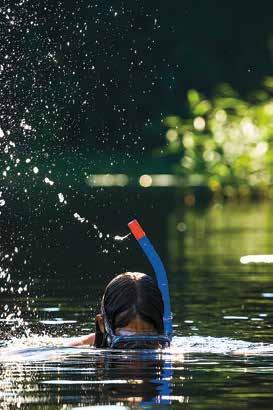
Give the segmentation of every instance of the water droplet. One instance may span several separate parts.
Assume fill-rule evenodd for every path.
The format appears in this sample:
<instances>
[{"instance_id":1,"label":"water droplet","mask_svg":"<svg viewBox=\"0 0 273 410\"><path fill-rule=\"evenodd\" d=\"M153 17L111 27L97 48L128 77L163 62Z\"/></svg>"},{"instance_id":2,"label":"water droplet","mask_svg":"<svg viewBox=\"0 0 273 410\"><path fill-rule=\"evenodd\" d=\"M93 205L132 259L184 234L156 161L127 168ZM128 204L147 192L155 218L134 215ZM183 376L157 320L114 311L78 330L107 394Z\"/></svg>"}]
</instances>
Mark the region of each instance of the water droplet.
<instances>
[{"instance_id":1,"label":"water droplet","mask_svg":"<svg viewBox=\"0 0 273 410\"><path fill-rule=\"evenodd\" d=\"M81 223L85 222L86 220L86 218L82 217L77 213L74 213L73 215L75 219L76 219Z\"/></svg>"},{"instance_id":2,"label":"water droplet","mask_svg":"<svg viewBox=\"0 0 273 410\"><path fill-rule=\"evenodd\" d=\"M128 233L128 234L124 236L120 236L118 235L114 236L114 240L118 241L122 241L129 237L131 234L132 233Z\"/></svg>"},{"instance_id":3,"label":"water droplet","mask_svg":"<svg viewBox=\"0 0 273 410\"><path fill-rule=\"evenodd\" d=\"M64 202L64 195L62 193L58 193L59 202L62 203Z\"/></svg>"},{"instance_id":4,"label":"water droplet","mask_svg":"<svg viewBox=\"0 0 273 410\"><path fill-rule=\"evenodd\" d=\"M45 177L44 182L47 184L52 185L50 186L54 185L54 181L51 180L47 177Z\"/></svg>"}]
</instances>

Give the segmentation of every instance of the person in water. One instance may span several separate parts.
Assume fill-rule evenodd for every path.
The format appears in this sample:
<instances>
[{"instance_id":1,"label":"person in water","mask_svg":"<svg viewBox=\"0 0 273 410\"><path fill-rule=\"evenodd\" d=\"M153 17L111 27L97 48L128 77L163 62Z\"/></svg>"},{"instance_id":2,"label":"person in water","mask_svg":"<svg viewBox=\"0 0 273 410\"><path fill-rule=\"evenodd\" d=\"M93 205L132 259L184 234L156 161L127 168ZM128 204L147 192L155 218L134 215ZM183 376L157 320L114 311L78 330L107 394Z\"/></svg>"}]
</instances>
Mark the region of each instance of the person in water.
<instances>
[{"instance_id":1,"label":"person in water","mask_svg":"<svg viewBox=\"0 0 273 410\"><path fill-rule=\"evenodd\" d=\"M101 303L101 312L96 315L95 324L96 329L95 333L78 338L71 342L69 346L81 346L86 345L101 348L111 347L114 348L161 348L169 345L169 340L164 334L163 316L164 314L164 306L161 293L158 287L152 278L144 273L132 272L126 272L115 277L106 287Z\"/></svg>"}]
</instances>

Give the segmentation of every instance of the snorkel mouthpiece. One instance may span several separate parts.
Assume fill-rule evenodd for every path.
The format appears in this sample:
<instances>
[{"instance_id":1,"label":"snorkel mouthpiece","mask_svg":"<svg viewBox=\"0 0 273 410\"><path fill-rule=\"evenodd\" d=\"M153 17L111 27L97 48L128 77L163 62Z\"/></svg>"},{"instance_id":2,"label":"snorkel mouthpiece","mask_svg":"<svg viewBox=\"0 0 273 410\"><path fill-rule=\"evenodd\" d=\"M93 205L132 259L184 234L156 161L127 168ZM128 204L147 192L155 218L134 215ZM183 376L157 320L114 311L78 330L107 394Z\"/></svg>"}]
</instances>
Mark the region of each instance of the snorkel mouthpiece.
<instances>
[{"instance_id":1,"label":"snorkel mouthpiece","mask_svg":"<svg viewBox=\"0 0 273 410\"><path fill-rule=\"evenodd\" d=\"M152 266L156 276L158 286L161 292L164 305L164 315L163 319L164 323L164 332L165 336L171 341L173 332L172 325L172 315L171 310L169 290L167 274L162 261L149 239L139 223L136 219L128 223L128 227L142 249Z\"/></svg>"}]
</instances>

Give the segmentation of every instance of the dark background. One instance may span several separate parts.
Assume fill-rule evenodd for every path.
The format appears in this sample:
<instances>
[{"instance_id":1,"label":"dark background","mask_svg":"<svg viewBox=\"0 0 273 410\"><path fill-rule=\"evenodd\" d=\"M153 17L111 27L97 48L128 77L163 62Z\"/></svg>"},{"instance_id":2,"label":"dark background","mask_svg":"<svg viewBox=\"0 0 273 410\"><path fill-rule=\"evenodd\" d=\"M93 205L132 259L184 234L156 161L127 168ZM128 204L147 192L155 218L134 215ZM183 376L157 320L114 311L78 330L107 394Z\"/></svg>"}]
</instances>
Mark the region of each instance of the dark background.
<instances>
[{"instance_id":1,"label":"dark background","mask_svg":"<svg viewBox=\"0 0 273 410\"><path fill-rule=\"evenodd\" d=\"M134 160L137 153L142 156L164 143L164 132L161 121L167 114L181 114L185 108L185 97L188 89L195 88L209 96L221 82L229 82L240 94L245 95L261 85L264 76L272 74L272 26L273 4L269 1L263 1L258 4L233 1L222 3L213 0L205 1L146 1L142 0L126 1L53 1L47 0L39 3L33 1L11 2L1 8L0 18L1 42L0 49L2 58L1 119L3 129L12 131L13 136L25 151L46 151L50 154L73 150L99 162L98 154L113 153L114 161L126 161L128 156ZM26 138L22 138L22 130L19 125L22 118L35 129L36 133L25 130ZM120 152L119 160L114 156Z\"/></svg>"}]
</instances>

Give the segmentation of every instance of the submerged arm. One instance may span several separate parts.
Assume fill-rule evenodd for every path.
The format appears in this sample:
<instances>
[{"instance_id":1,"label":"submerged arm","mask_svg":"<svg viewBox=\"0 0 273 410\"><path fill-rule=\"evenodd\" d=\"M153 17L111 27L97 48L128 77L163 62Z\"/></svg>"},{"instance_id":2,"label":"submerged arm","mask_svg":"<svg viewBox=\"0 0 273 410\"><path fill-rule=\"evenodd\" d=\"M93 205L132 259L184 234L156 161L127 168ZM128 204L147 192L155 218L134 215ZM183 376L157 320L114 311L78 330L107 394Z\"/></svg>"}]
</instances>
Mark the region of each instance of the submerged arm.
<instances>
[{"instance_id":1,"label":"submerged arm","mask_svg":"<svg viewBox=\"0 0 273 410\"><path fill-rule=\"evenodd\" d=\"M68 344L69 347L86 346L94 346L95 337L95 333L93 333L91 334L75 338L72 339Z\"/></svg>"}]
</instances>

